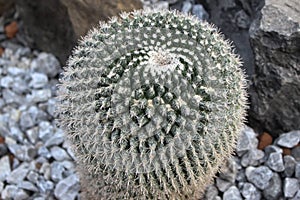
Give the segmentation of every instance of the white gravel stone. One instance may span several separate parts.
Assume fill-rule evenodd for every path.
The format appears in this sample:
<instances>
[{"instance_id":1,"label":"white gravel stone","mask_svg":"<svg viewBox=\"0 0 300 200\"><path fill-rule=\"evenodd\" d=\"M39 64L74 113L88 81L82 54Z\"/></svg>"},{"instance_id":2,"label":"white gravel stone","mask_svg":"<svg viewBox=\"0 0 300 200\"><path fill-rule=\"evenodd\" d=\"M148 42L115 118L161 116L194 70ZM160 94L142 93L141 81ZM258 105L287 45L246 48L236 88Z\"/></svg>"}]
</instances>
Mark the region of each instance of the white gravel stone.
<instances>
[{"instance_id":1,"label":"white gravel stone","mask_svg":"<svg viewBox=\"0 0 300 200\"><path fill-rule=\"evenodd\" d=\"M6 76L2 78L1 77L0 86L1 86L5 88L8 88L12 86L14 79L10 76Z\"/></svg>"},{"instance_id":2,"label":"white gravel stone","mask_svg":"<svg viewBox=\"0 0 300 200\"><path fill-rule=\"evenodd\" d=\"M52 96L51 91L50 89L39 89L37 90L33 90L32 89L31 94L27 95L26 98L29 102L34 102L39 103L37 102L42 102L46 101Z\"/></svg>"},{"instance_id":3,"label":"white gravel stone","mask_svg":"<svg viewBox=\"0 0 300 200\"><path fill-rule=\"evenodd\" d=\"M11 171L10 165L9 158L8 156L5 156L1 158L0 161L0 181L2 182L10 175Z\"/></svg>"},{"instance_id":4,"label":"white gravel stone","mask_svg":"<svg viewBox=\"0 0 300 200\"><path fill-rule=\"evenodd\" d=\"M20 188L30 191L34 192L38 192L38 188L32 183L28 181L22 181L20 182L16 185Z\"/></svg>"},{"instance_id":5,"label":"white gravel stone","mask_svg":"<svg viewBox=\"0 0 300 200\"><path fill-rule=\"evenodd\" d=\"M277 141L277 144L280 146L288 148L291 148L297 145L300 141L300 131L293 131L283 134L280 135Z\"/></svg>"},{"instance_id":6,"label":"white gravel stone","mask_svg":"<svg viewBox=\"0 0 300 200\"><path fill-rule=\"evenodd\" d=\"M284 183L283 189L284 193L284 195L286 198L290 198L294 197L294 195L298 192L300 188L299 187L299 181L297 179L293 178L285 178Z\"/></svg>"},{"instance_id":7,"label":"white gravel stone","mask_svg":"<svg viewBox=\"0 0 300 200\"><path fill-rule=\"evenodd\" d=\"M239 139L238 140L236 150L238 155L241 156L245 153L251 149L256 149L258 144L258 140L257 139L256 134L253 129L247 126L243 129L243 130L241 134Z\"/></svg>"},{"instance_id":8,"label":"white gravel stone","mask_svg":"<svg viewBox=\"0 0 300 200\"><path fill-rule=\"evenodd\" d=\"M51 154L55 160L60 161L67 160L71 160L70 156L69 156L65 150L59 147L55 146L50 149Z\"/></svg>"},{"instance_id":9,"label":"white gravel stone","mask_svg":"<svg viewBox=\"0 0 300 200\"><path fill-rule=\"evenodd\" d=\"M47 75L52 78L53 77L55 77L59 72L60 68L60 64L56 57L51 54L47 53L40 53L37 58L32 61L31 66L30 66L33 71L42 73Z\"/></svg>"},{"instance_id":10,"label":"white gravel stone","mask_svg":"<svg viewBox=\"0 0 300 200\"><path fill-rule=\"evenodd\" d=\"M30 87L35 88L35 89L44 87L48 82L48 78L45 74L41 73L35 73L37 72L31 74L31 79L32 79L29 84Z\"/></svg>"},{"instance_id":11,"label":"white gravel stone","mask_svg":"<svg viewBox=\"0 0 300 200\"><path fill-rule=\"evenodd\" d=\"M4 187L4 183L0 181L0 194L2 192Z\"/></svg>"},{"instance_id":12,"label":"white gravel stone","mask_svg":"<svg viewBox=\"0 0 300 200\"><path fill-rule=\"evenodd\" d=\"M79 181L78 177L74 174L60 181L56 186L54 192L54 194L58 199L63 200L73 200L75 199L77 194L78 194L79 188Z\"/></svg>"},{"instance_id":13,"label":"white gravel stone","mask_svg":"<svg viewBox=\"0 0 300 200\"><path fill-rule=\"evenodd\" d=\"M256 187L263 190L264 189L269 185L269 181L270 181L273 175L273 173L268 167L264 166L260 166L256 168L254 167L247 167L246 170L246 176L249 182L253 183Z\"/></svg>"},{"instance_id":14,"label":"white gravel stone","mask_svg":"<svg viewBox=\"0 0 300 200\"><path fill-rule=\"evenodd\" d=\"M260 192L253 184L249 183L244 183L241 192L244 198L248 200L260 200L261 198L261 194Z\"/></svg>"},{"instance_id":15,"label":"white gravel stone","mask_svg":"<svg viewBox=\"0 0 300 200\"><path fill-rule=\"evenodd\" d=\"M242 200L241 194L240 193L237 187L235 186L231 186L228 190L224 192L223 196L223 200Z\"/></svg>"},{"instance_id":16,"label":"white gravel stone","mask_svg":"<svg viewBox=\"0 0 300 200\"><path fill-rule=\"evenodd\" d=\"M10 175L6 178L6 181L11 184L18 184L20 182L26 177L29 170L28 168L23 166L22 164L21 166L20 166L12 171Z\"/></svg>"},{"instance_id":17,"label":"white gravel stone","mask_svg":"<svg viewBox=\"0 0 300 200\"><path fill-rule=\"evenodd\" d=\"M273 170L273 171L280 172L284 171L284 165L282 155L281 153L280 153L275 152L271 153L266 163L269 167L269 168Z\"/></svg>"}]
</instances>

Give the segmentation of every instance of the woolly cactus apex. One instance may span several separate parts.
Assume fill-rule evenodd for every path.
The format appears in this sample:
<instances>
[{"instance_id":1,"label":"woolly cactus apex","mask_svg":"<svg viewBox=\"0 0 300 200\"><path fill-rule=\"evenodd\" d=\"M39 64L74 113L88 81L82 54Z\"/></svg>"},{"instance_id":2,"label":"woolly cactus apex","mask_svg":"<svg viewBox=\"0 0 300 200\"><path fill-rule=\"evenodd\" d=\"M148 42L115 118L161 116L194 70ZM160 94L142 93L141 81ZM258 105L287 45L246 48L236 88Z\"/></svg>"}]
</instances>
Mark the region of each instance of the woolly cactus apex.
<instances>
[{"instance_id":1,"label":"woolly cactus apex","mask_svg":"<svg viewBox=\"0 0 300 200\"><path fill-rule=\"evenodd\" d=\"M198 198L226 158L232 153L244 119L245 109L245 80L240 67L241 63L229 45L214 27L191 16L187 16L171 11L137 11L132 13L123 13L120 18L113 18L107 23L101 23L99 27L89 32L74 51L65 69L59 90L59 106L60 122L72 144L78 160L78 170L81 175L82 187L87 199L189 199Z\"/></svg>"}]
</instances>

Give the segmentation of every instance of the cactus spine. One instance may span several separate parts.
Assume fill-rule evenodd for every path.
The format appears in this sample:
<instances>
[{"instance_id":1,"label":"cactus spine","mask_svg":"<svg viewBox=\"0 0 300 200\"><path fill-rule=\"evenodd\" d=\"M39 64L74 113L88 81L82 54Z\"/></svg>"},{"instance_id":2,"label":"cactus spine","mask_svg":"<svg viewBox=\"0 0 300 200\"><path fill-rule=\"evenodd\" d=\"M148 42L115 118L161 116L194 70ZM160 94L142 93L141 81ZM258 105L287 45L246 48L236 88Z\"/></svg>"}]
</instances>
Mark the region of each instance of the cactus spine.
<instances>
[{"instance_id":1,"label":"cactus spine","mask_svg":"<svg viewBox=\"0 0 300 200\"><path fill-rule=\"evenodd\" d=\"M241 63L229 44L214 27L191 16L187 16L171 11L153 11L149 10L121 14L120 18L113 18L107 23L101 23L99 27L92 30L82 40L71 56L65 69L59 88L59 106L60 122L72 144L78 160L78 168L86 198L95 199L189 199L198 198L226 158L231 154L244 119L245 109L245 78L240 68Z\"/></svg>"}]
</instances>

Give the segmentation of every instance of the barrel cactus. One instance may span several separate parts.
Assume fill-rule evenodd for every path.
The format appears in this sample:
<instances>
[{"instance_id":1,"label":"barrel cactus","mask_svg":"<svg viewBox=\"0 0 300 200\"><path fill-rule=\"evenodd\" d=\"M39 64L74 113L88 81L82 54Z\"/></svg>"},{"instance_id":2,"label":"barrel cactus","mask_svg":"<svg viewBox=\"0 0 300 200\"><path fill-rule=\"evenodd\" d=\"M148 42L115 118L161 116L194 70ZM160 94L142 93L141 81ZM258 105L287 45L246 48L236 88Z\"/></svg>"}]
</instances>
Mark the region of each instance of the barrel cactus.
<instances>
[{"instance_id":1,"label":"barrel cactus","mask_svg":"<svg viewBox=\"0 0 300 200\"><path fill-rule=\"evenodd\" d=\"M127 13L122 13L118 18L114 17L107 23L101 22L99 26L88 33L74 50L64 70L58 94L59 102L58 108L60 125L73 145L73 150L77 158L78 171L81 176L82 190L86 199L193 199L201 196L206 186L213 178L226 158L231 155L244 120L246 103L245 92L245 81L239 58L234 54L231 46L214 27L191 16L184 15L174 11L162 11L144 10Z\"/></svg>"}]
</instances>

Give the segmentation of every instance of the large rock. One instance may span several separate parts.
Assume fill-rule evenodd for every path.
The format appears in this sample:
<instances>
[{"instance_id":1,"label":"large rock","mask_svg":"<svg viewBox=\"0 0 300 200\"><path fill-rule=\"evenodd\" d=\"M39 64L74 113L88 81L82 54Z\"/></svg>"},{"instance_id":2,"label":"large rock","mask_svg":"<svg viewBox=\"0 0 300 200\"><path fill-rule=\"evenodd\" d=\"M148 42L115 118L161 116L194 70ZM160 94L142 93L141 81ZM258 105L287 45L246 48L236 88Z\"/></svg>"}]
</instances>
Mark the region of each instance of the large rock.
<instances>
[{"instance_id":1,"label":"large rock","mask_svg":"<svg viewBox=\"0 0 300 200\"><path fill-rule=\"evenodd\" d=\"M27 0L17 1L17 8L24 23L23 27L25 33L33 40L29 42L31 47L39 49L53 54L58 57L60 61L64 64L70 54L78 39L85 34L92 27L97 25L100 20L106 20L110 17L116 15L122 11L128 11L141 8L141 2L138 0L78 0L74 1L66 0L41 0L37 1Z\"/></svg>"},{"instance_id":2,"label":"large rock","mask_svg":"<svg viewBox=\"0 0 300 200\"><path fill-rule=\"evenodd\" d=\"M299 102L300 93L300 4L299 0L266 0L265 5L261 11L261 16L256 20L252 24L249 31L255 56L255 69L250 92L250 99L251 107L249 113L249 121L252 127L258 127L266 130L276 137L281 133L296 129L300 129L300 100Z\"/></svg>"},{"instance_id":3,"label":"large rock","mask_svg":"<svg viewBox=\"0 0 300 200\"><path fill-rule=\"evenodd\" d=\"M254 57L252 49L250 44L250 40L248 31L251 23L256 16L258 12L264 4L264 0L201 0L200 2L205 6L209 13L210 17L209 21L216 25L226 37L232 41L235 48L237 52L241 57L244 66L243 66L248 76L252 75L254 71Z\"/></svg>"}]
</instances>

